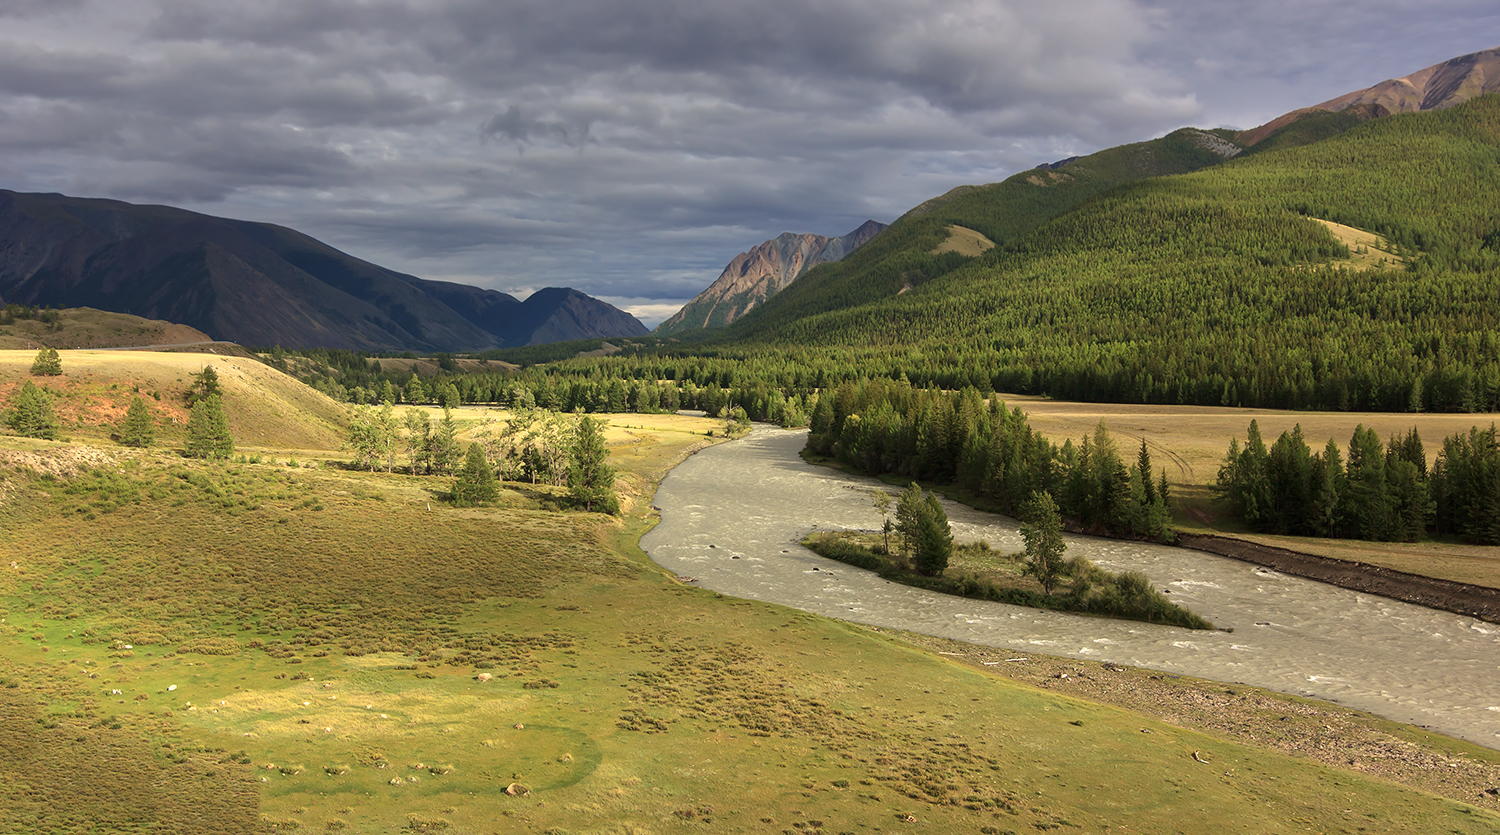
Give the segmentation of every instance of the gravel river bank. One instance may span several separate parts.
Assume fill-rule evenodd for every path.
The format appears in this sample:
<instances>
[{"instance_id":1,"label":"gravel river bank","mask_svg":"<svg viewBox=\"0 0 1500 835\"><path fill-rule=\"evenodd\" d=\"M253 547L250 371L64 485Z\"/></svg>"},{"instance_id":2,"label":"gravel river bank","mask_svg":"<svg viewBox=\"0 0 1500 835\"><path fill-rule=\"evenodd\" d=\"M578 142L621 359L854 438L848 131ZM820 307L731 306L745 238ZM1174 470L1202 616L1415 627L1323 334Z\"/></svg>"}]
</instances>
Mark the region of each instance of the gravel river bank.
<instances>
[{"instance_id":1,"label":"gravel river bank","mask_svg":"<svg viewBox=\"0 0 1500 835\"><path fill-rule=\"evenodd\" d=\"M1242 562L1180 548L1069 535L1069 556L1080 553L1107 570L1140 570L1181 603L1231 632L1190 630L1051 612L944 596L885 581L871 573L818 557L797 544L810 529L877 529L881 523L868 492L880 483L807 464L798 457L806 433L761 427L742 440L705 449L679 465L663 481L654 499L663 519L640 543L656 562L708 589L871 625L908 630L988 646L1129 665L1324 699L1500 749L1500 626L1286 575ZM945 502L956 541L986 540L1008 552L1024 548L1014 520Z\"/></svg>"}]
</instances>

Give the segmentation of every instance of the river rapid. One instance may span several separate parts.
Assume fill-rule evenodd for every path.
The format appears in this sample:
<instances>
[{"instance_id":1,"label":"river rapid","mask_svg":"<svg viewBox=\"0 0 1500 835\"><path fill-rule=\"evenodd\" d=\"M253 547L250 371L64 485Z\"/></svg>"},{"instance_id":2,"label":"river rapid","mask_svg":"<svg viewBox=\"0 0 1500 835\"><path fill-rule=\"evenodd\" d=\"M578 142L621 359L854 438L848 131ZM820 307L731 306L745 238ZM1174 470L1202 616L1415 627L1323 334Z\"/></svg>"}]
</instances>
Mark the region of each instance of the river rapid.
<instances>
[{"instance_id":1,"label":"river rapid","mask_svg":"<svg viewBox=\"0 0 1500 835\"><path fill-rule=\"evenodd\" d=\"M868 491L881 483L807 464L798 457L807 432L758 427L744 439L704 449L668 473L655 496L663 521L641 539L641 547L659 564L707 589L870 625L907 630L989 646L1116 663L1325 699L1500 749L1500 625L1364 594L1187 549L1069 535L1067 556L1081 554L1108 571L1140 570L1175 600L1232 632L1191 630L1039 610L941 595L883 580L875 574L817 556L798 544L810 530L878 529L882 522ZM1024 549L1016 521L944 501L956 542L984 539L1007 552Z\"/></svg>"}]
</instances>

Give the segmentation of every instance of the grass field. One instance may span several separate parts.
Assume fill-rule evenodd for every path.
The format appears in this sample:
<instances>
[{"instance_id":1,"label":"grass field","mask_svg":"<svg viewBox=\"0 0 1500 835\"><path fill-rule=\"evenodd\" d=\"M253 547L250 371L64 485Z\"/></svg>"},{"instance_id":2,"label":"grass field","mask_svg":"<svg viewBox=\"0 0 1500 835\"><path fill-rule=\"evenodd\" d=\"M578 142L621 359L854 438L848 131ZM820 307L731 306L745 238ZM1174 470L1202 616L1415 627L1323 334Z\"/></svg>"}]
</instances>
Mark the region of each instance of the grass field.
<instances>
[{"instance_id":1,"label":"grass field","mask_svg":"<svg viewBox=\"0 0 1500 835\"><path fill-rule=\"evenodd\" d=\"M508 484L495 508L455 509L440 501L450 479L285 465L286 450L259 464L204 464L161 453L0 438L0 556L0 831L51 833L308 831L497 833L878 832L1496 832L1500 803L1473 789L1500 781L1500 754L1322 705L1316 724L1363 723L1383 748L1465 777L1454 786L1397 775L1403 782L1276 751L1235 727L1185 726L1007 677L895 635L677 584L634 545L654 517L648 501L653 483L722 421L620 414L607 432L629 512L622 518L542 509L554 488ZM1170 691L1182 705L1224 688L1176 678ZM1303 702L1236 687L1292 717L1310 715ZM1147 693L1162 677L1141 675L1132 688Z\"/></svg>"}]
</instances>

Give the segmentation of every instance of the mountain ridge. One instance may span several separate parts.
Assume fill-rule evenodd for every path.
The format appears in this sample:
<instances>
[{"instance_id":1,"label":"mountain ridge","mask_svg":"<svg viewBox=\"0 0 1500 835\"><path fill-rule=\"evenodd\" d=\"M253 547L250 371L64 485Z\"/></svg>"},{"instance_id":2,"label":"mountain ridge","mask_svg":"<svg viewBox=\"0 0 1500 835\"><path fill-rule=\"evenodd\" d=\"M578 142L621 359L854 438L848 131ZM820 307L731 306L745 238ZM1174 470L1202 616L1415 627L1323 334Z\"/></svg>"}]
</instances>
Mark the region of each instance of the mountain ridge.
<instances>
[{"instance_id":1,"label":"mountain ridge","mask_svg":"<svg viewBox=\"0 0 1500 835\"><path fill-rule=\"evenodd\" d=\"M832 238L808 233L784 233L735 256L713 283L655 330L657 334L666 335L692 329L721 327L730 324L789 285L816 265L840 261L884 230L886 225L873 220L868 220L848 234Z\"/></svg>"},{"instance_id":2,"label":"mountain ridge","mask_svg":"<svg viewBox=\"0 0 1500 835\"><path fill-rule=\"evenodd\" d=\"M0 190L0 299L31 305L86 306L178 322L240 344L384 350L473 351L531 345L556 333L568 338L633 336L649 332L635 317L576 291L543 294L525 303L498 291L418 278L361 260L289 227L215 217L168 206L137 205L120 201Z\"/></svg>"},{"instance_id":3,"label":"mountain ridge","mask_svg":"<svg viewBox=\"0 0 1500 835\"><path fill-rule=\"evenodd\" d=\"M1500 46L1452 58L1398 78L1388 79L1371 86L1350 92L1318 104L1293 110L1255 128L1240 132L1236 139L1245 146L1253 146L1280 130L1304 119L1326 113L1351 112L1362 121L1394 114L1446 109L1487 93L1500 92Z\"/></svg>"}]
</instances>

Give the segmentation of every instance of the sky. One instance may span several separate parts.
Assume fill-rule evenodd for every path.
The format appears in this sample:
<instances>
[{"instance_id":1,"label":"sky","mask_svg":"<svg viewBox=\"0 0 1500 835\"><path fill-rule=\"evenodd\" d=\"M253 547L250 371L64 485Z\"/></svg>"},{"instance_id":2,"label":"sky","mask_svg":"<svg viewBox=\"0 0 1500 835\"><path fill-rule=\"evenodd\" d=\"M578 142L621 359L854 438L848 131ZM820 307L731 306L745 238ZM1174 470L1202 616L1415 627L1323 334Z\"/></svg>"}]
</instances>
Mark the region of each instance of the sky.
<instances>
[{"instance_id":1,"label":"sky","mask_svg":"<svg viewBox=\"0 0 1500 835\"><path fill-rule=\"evenodd\" d=\"M490 287L523 297L542 286L571 286L624 308L652 327L712 282L735 255L785 231L844 234L868 219L889 222L916 204L959 185L992 182L1038 164L1158 136L1183 125L1242 128L1464 54L1500 45L1500 3L1466 0L1048 0L246 0L0 0L0 188L173 205L206 213L291 226L365 260L420 276Z\"/></svg>"}]
</instances>

